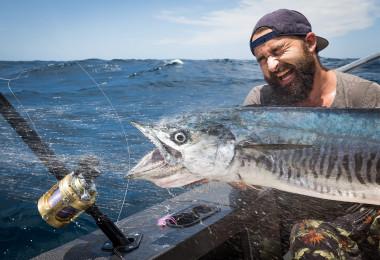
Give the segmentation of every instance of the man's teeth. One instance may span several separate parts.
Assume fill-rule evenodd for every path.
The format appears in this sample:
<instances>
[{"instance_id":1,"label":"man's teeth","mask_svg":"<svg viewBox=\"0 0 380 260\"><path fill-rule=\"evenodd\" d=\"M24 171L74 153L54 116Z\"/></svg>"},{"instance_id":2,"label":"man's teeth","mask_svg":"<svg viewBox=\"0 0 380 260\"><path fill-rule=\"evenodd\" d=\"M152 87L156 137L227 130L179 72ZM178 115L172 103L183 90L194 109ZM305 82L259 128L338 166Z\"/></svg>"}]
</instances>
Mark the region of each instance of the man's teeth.
<instances>
[{"instance_id":1,"label":"man's teeth","mask_svg":"<svg viewBox=\"0 0 380 260\"><path fill-rule=\"evenodd\" d=\"M290 71L290 69L286 69L288 70L285 70L276 74L277 77L281 77Z\"/></svg>"},{"instance_id":2,"label":"man's teeth","mask_svg":"<svg viewBox=\"0 0 380 260\"><path fill-rule=\"evenodd\" d=\"M291 74L289 74L289 75L283 78L282 79L281 77L282 81L287 81L291 76Z\"/></svg>"},{"instance_id":3,"label":"man's teeth","mask_svg":"<svg viewBox=\"0 0 380 260\"><path fill-rule=\"evenodd\" d=\"M286 70L280 72L276 74L276 75L280 81L284 84L291 80L293 73L294 72L290 69L286 69Z\"/></svg>"}]
</instances>

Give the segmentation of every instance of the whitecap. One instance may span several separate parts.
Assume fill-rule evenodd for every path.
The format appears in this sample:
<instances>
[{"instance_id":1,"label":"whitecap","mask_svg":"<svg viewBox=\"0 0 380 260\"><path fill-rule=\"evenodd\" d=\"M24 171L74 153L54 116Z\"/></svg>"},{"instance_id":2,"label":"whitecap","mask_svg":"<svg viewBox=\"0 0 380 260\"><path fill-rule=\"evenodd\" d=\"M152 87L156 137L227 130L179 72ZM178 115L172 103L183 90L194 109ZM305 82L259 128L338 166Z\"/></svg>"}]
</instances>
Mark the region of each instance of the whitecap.
<instances>
[{"instance_id":1,"label":"whitecap","mask_svg":"<svg viewBox=\"0 0 380 260\"><path fill-rule=\"evenodd\" d=\"M174 60L167 61L166 60L165 65L180 65L184 64L182 60L178 59L172 59Z\"/></svg>"}]
</instances>

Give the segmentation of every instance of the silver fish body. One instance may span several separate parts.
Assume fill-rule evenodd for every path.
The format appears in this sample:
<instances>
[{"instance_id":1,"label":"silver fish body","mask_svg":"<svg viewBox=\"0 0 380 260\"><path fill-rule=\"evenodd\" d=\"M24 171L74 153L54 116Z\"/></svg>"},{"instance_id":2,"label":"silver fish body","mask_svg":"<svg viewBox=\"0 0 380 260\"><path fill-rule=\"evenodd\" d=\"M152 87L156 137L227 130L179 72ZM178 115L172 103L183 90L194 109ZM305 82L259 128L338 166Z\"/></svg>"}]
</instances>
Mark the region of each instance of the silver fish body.
<instances>
[{"instance_id":1,"label":"silver fish body","mask_svg":"<svg viewBox=\"0 0 380 260\"><path fill-rule=\"evenodd\" d=\"M133 122L158 148L145 156L128 174L127 178L138 178L150 180L162 187L179 187L204 179L231 182L240 182L252 186L257 185L270 187L289 192L327 199L380 205L380 108L317 108L295 107L242 107L201 113L164 120L155 125L145 125Z\"/></svg>"}]
</instances>

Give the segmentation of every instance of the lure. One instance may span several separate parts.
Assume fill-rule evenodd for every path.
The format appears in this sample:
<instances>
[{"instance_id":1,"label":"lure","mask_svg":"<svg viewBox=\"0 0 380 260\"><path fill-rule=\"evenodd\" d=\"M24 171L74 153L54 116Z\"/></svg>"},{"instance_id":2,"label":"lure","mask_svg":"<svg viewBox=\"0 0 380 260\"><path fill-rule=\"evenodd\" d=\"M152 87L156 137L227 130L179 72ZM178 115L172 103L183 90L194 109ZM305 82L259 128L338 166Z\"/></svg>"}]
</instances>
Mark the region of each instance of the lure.
<instances>
[{"instance_id":1,"label":"lure","mask_svg":"<svg viewBox=\"0 0 380 260\"><path fill-rule=\"evenodd\" d=\"M167 223L166 220L170 220L171 221L176 225L178 225L176 221L170 216L172 215L167 215L157 220L157 225L161 227L166 226Z\"/></svg>"}]
</instances>

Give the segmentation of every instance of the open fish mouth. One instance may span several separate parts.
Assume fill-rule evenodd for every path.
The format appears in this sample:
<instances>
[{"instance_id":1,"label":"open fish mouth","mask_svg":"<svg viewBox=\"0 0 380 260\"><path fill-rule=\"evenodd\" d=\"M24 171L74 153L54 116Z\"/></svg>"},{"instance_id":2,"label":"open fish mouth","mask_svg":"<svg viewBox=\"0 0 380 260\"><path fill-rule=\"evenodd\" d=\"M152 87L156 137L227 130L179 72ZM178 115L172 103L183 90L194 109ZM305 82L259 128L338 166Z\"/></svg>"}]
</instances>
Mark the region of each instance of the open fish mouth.
<instances>
[{"instance_id":1,"label":"open fish mouth","mask_svg":"<svg viewBox=\"0 0 380 260\"><path fill-rule=\"evenodd\" d=\"M125 177L129 179L143 179L151 181L158 186L164 188L169 188L180 187L197 183L206 182L204 178L193 174L183 165L181 152L171 147L160 140L155 133L152 126L135 122L130 123L139 129L139 130L155 144L157 148L145 155L136 166L133 167Z\"/></svg>"},{"instance_id":2,"label":"open fish mouth","mask_svg":"<svg viewBox=\"0 0 380 260\"><path fill-rule=\"evenodd\" d=\"M137 165L127 174L126 178L141 178L145 175L154 170L158 168L171 167L179 163L179 161L182 157L182 154L177 150L160 141L160 140L153 131L152 126L133 121L130 123L137 128L156 145L157 148L149 153L143 157Z\"/></svg>"}]
</instances>

